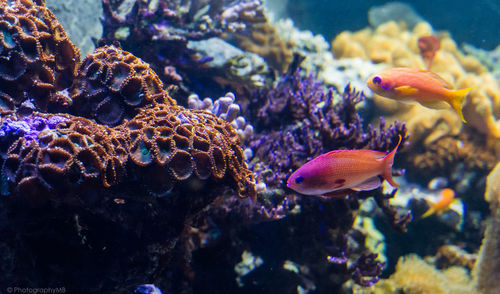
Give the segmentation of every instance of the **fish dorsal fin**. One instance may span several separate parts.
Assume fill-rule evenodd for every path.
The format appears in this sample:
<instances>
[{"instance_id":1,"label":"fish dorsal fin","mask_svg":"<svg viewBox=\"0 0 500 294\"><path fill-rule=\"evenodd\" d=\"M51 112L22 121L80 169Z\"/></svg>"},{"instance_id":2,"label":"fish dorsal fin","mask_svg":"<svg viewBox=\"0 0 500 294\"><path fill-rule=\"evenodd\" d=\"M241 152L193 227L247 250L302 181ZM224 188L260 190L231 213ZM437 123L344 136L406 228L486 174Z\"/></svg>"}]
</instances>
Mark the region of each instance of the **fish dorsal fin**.
<instances>
[{"instance_id":1,"label":"fish dorsal fin","mask_svg":"<svg viewBox=\"0 0 500 294\"><path fill-rule=\"evenodd\" d=\"M381 186L381 181L379 177L377 176L370 178L355 187L351 188L352 190L357 191L361 191L372 190L376 189Z\"/></svg>"},{"instance_id":2,"label":"fish dorsal fin","mask_svg":"<svg viewBox=\"0 0 500 294\"><path fill-rule=\"evenodd\" d=\"M418 89L412 87L407 85L403 86L400 86L393 89L403 95L407 95L416 94L418 91Z\"/></svg>"},{"instance_id":3,"label":"fish dorsal fin","mask_svg":"<svg viewBox=\"0 0 500 294\"><path fill-rule=\"evenodd\" d=\"M434 80L438 81L444 88L449 89L453 89L453 86L445 80L440 76L435 73L429 71L423 70L421 71L424 73Z\"/></svg>"},{"instance_id":4,"label":"fish dorsal fin","mask_svg":"<svg viewBox=\"0 0 500 294\"><path fill-rule=\"evenodd\" d=\"M450 105L447 103L443 101L437 100L433 100L435 101L419 101L420 104L428 108L435 109L445 109L450 108Z\"/></svg>"},{"instance_id":5,"label":"fish dorsal fin","mask_svg":"<svg viewBox=\"0 0 500 294\"><path fill-rule=\"evenodd\" d=\"M324 158L333 157L339 154L343 153L347 151L353 151L348 149L345 149L341 150L334 150L323 154L317 157L320 158Z\"/></svg>"}]
</instances>

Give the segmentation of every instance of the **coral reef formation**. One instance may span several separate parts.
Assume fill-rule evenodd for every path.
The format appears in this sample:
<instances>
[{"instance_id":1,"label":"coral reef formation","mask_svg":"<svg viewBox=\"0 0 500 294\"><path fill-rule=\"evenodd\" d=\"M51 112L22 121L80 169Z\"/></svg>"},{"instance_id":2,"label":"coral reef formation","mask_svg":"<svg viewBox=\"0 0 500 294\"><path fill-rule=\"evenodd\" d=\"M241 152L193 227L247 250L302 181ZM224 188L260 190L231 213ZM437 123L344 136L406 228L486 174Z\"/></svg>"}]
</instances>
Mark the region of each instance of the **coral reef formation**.
<instances>
[{"instance_id":1,"label":"coral reef formation","mask_svg":"<svg viewBox=\"0 0 500 294\"><path fill-rule=\"evenodd\" d=\"M280 37L275 27L268 23L255 25L252 30L245 35L243 33L235 34L235 37L238 42L239 47L247 51L256 53L264 58L271 67L277 70L281 73L285 73L289 66L293 60L293 51L292 53L293 44L289 41L283 41Z\"/></svg>"},{"instance_id":2,"label":"coral reef formation","mask_svg":"<svg viewBox=\"0 0 500 294\"><path fill-rule=\"evenodd\" d=\"M163 0L151 2L136 0L130 6L130 1L115 1L103 0L104 16L102 20L103 26L103 42L110 44L115 40L119 40L122 48L152 64L153 68L164 82L180 85L180 77L184 83L196 84L195 78L199 77L205 63L210 60L210 56L200 56L187 47L189 41L203 40L220 35L224 32L231 33L249 29L255 24L266 22L261 1L255 0L222 1L218 0L206 1L190 1L184 2ZM142 46L145 42L149 46Z\"/></svg>"},{"instance_id":3,"label":"coral reef formation","mask_svg":"<svg viewBox=\"0 0 500 294\"><path fill-rule=\"evenodd\" d=\"M389 279L380 281L375 287L374 291L364 291L364 293L396 293L400 291L407 293L438 293L442 294L451 293L477 293L467 272L463 267L451 267L441 271L438 270L433 266L415 255L409 255L400 259L397 265L396 271Z\"/></svg>"},{"instance_id":4,"label":"coral reef formation","mask_svg":"<svg viewBox=\"0 0 500 294\"><path fill-rule=\"evenodd\" d=\"M154 71L150 68L148 64L133 55L114 46L106 46L97 49L83 60L78 72L77 80L69 91L72 102L69 110L72 114L94 119L98 122L110 126L120 124L124 118L129 119L135 116L140 108L159 103L170 105L176 105L175 101L168 97L163 90L163 84Z\"/></svg>"},{"instance_id":5,"label":"coral reef formation","mask_svg":"<svg viewBox=\"0 0 500 294\"><path fill-rule=\"evenodd\" d=\"M193 94L188 97L188 107L192 109L208 111L231 124L236 130L242 143L245 144L249 142L254 132L254 128L243 116L239 115L240 111L240 106L235 102L236 98L232 92L227 92L224 97L220 97L214 102L211 98L207 97L200 101L199 95ZM250 152L250 150L246 148L245 152Z\"/></svg>"},{"instance_id":6,"label":"coral reef formation","mask_svg":"<svg viewBox=\"0 0 500 294\"><path fill-rule=\"evenodd\" d=\"M10 1L2 0L0 4L0 41L2 49L0 53L0 110L2 114L10 113L24 101L29 100L41 111L57 111L59 106L68 105L68 99L64 92L71 84L75 76L80 58L80 54L78 50L69 39L65 31L51 12L43 5L43 1L16 1L14 6Z\"/></svg>"},{"instance_id":7,"label":"coral reef formation","mask_svg":"<svg viewBox=\"0 0 500 294\"><path fill-rule=\"evenodd\" d=\"M129 293L139 285L155 279L163 273L175 273L180 259L172 252L185 250L176 245L193 218L219 196L229 192L238 197L257 198L253 174L247 167L237 131L226 121L207 111L185 109L177 104L164 90L161 80L142 60L114 46L101 47L80 63L78 51L69 40L64 30L42 1L1 1L0 29L3 45L0 58L0 87L4 104L0 126L0 191L3 197L0 203L2 263L0 285L24 285L28 287L63 284L70 291ZM225 16L231 20L235 15L244 15L244 11L236 10ZM161 288L168 288L163 278L157 285Z\"/></svg>"}]
</instances>

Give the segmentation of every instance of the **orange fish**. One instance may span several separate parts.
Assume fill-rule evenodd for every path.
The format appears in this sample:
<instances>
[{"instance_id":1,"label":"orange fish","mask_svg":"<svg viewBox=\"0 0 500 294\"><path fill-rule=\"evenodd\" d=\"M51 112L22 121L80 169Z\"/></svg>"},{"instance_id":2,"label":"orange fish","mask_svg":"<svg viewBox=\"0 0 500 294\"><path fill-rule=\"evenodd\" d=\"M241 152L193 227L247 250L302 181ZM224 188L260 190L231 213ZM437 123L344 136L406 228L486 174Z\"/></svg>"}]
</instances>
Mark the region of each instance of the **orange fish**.
<instances>
[{"instance_id":1,"label":"orange fish","mask_svg":"<svg viewBox=\"0 0 500 294\"><path fill-rule=\"evenodd\" d=\"M454 202L455 198L455 193L452 189L446 188L441 193L441 197L439 201L435 203L432 203L431 207L422 215L422 218L425 218L435 213L439 215L443 213L445 211L449 209L450 205Z\"/></svg>"},{"instance_id":2,"label":"orange fish","mask_svg":"<svg viewBox=\"0 0 500 294\"><path fill-rule=\"evenodd\" d=\"M436 53L440 48L440 41L436 36L432 35L428 36L423 36L418 39L418 46L422 57L426 63L427 65L427 70L430 70L434 58Z\"/></svg>"},{"instance_id":3,"label":"orange fish","mask_svg":"<svg viewBox=\"0 0 500 294\"><path fill-rule=\"evenodd\" d=\"M380 175L394 187L400 186L392 179L392 165L395 154L402 140L401 136L399 136L399 141L396 147L389 153L365 149L353 150L337 150L329 152L319 156L308 162L301 167L290 176L287 182L288 187L302 194L309 195L319 195L335 197L345 196L352 191L372 190L378 188L381 184Z\"/></svg>"},{"instance_id":4,"label":"orange fish","mask_svg":"<svg viewBox=\"0 0 500 294\"><path fill-rule=\"evenodd\" d=\"M440 109L447 108L449 104L457 113L464 123L465 121L462 112L462 108L468 93L473 87L457 90L453 90L451 85L442 78L436 74L428 71L410 68L398 67L386 69L370 77L367 82L368 87L375 93L384 97L400 101L416 101L427 108Z\"/></svg>"}]
</instances>

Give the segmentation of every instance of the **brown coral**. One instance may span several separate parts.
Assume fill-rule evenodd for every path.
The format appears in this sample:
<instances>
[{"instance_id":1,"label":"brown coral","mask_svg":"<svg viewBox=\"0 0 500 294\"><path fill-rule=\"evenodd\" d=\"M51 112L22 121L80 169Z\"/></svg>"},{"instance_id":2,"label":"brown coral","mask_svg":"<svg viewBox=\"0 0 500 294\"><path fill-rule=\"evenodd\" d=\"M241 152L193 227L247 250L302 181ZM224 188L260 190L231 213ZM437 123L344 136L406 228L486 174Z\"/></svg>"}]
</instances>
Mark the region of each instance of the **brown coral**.
<instances>
[{"instance_id":1,"label":"brown coral","mask_svg":"<svg viewBox=\"0 0 500 294\"><path fill-rule=\"evenodd\" d=\"M143 110L133 119L121 126L129 132L130 142L130 158L136 165L144 167L159 166L167 169L169 177L161 180L174 182L186 180L194 174L202 180L210 178L221 180L226 177L233 179L233 185L241 197L249 196L255 198L256 194L253 174L247 169L237 132L228 123L209 112L193 110L188 110L178 106L159 105Z\"/></svg>"},{"instance_id":2,"label":"brown coral","mask_svg":"<svg viewBox=\"0 0 500 294\"><path fill-rule=\"evenodd\" d=\"M88 55L83 61L78 73L77 82L71 87L70 94L73 101L71 113L77 115L95 119L99 122L110 126L119 124L124 117L130 118L137 114L137 109L155 103L165 103L173 106L176 102L164 94L162 82L149 65L133 55L114 46L105 46Z\"/></svg>"},{"instance_id":3,"label":"brown coral","mask_svg":"<svg viewBox=\"0 0 500 294\"><path fill-rule=\"evenodd\" d=\"M70 41L63 28L52 13L45 7L43 1L18 0L14 1L1 0L0 6L0 113L8 113L14 110L15 105L19 105L25 100L29 98L40 111L49 111L52 105L57 109L68 102L67 98L60 91L67 89L71 84L76 73L80 57L79 51Z\"/></svg>"},{"instance_id":4,"label":"brown coral","mask_svg":"<svg viewBox=\"0 0 500 294\"><path fill-rule=\"evenodd\" d=\"M255 25L251 31L247 33L236 34L235 37L238 41L240 47L247 51L255 53L263 57L271 67L282 73L286 71L289 65L293 60L293 54L292 50L293 44L289 41L282 40L278 34L276 28L268 23Z\"/></svg>"},{"instance_id":5,"label":"brown coral","mask_svg":"<svg viewBox=\"0 0 500 294\"><path fill-rule=\"evenodd\" d=\"M477 171L482 173L486 173L493 168L497 161L495 155L491 151L486 148L484 139L480 135L469 132L464 132L457 136L453 136L447 135L423 147L414 146L411 150L413 154L410 165L416 169L415 172L419 174L426 174L431 175L437 173L441 173L444 171L448 174L452 172L458 165L465 164L465 168L470 171Z\"/></svg>"},{"instance_id":6,"label":"brown coral","mask_svg":"<svg viewBox=\"0 0 500 294\"><path fill-rule=\"evenodd\" d=\"M208 112L187 110L181 107L162 104L141 111L135 118L114 128L100 125L88 119L67 115L68 120L57 125L57 129L45 131L38 136L38 140L28 140L24 137L19 138L8 148L2 174L14 191L26 197L34 199L43 195L47 198L59 193L78 186L90 188L109 187L122 183L128 173L129 179L139 180L153 195L163 195L171 191L175 184L186 181L194 176L201 180L225 181L235 188L240 197L256 197L255 181L252 173L247 169L237 132L228 123ZM139 179L135 173L129 173L129 168L134 170L144 168ZM42 114L36 113L37 117L50 118L51 114ZM14 116L9 120L17 120Z\"/></svg>"},{"instance_id":7,"label":"brown coral","mask_svg":"<svg viewBox=\"0 0 500 294\"><path fill-rule=\"evenodd\" d=\"M40 133L38 140L27 141L25 137L18 138L8 149L5 162L2 169L2 174L7 178L9 183L20 195L40 201L40 195L52 195L58 191L62 191L75 184L101 185L107 187L120 182L125 175L125 164L128 158L127 151L128 140L122 133L83 118L68 116L69 120L59 123L56 130L51 130ZM50 118L51 115L36 113L38 117Z\"/></svg>"}]
</instances>

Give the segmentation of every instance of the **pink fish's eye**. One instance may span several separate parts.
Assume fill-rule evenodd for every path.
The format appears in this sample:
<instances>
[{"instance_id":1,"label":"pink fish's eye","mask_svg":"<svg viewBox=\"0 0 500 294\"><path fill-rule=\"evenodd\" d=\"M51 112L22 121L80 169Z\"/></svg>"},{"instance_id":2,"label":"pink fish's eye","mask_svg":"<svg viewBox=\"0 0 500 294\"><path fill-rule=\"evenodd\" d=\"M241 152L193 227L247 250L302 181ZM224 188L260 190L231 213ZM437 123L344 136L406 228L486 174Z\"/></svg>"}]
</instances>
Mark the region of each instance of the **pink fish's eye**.
<instances>
[{"instance_id":1,"label":"pink fish's eye","mask_svg":"<svg viewBox=\"0 0 500 294\"><path fill-rule=\"evenodd\" d=\"M372 80L373 84L374 84L376 85L381 84L382 80L379 76L375 76Z\"/></svg>"},{"instance_id":2,"label":"pink fish's eye","mask_svg":"<svg viewBox=\"0 0 500 294\"><path fill-rule=\"evenodd\" d=\"M295 181L296 184L301 184L304 180L305 179L301 176L300 176L296 178Z\"/></svg>"}]
</instances>

